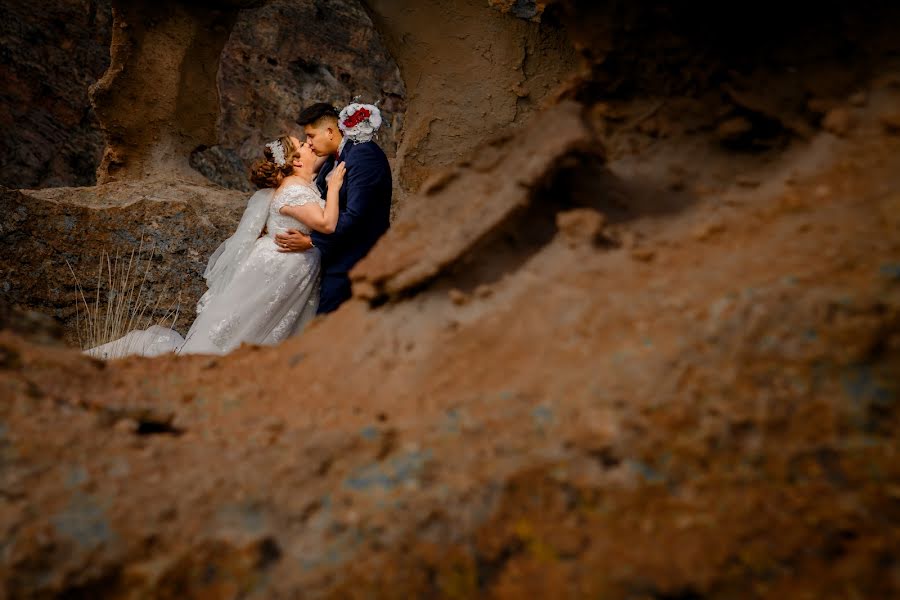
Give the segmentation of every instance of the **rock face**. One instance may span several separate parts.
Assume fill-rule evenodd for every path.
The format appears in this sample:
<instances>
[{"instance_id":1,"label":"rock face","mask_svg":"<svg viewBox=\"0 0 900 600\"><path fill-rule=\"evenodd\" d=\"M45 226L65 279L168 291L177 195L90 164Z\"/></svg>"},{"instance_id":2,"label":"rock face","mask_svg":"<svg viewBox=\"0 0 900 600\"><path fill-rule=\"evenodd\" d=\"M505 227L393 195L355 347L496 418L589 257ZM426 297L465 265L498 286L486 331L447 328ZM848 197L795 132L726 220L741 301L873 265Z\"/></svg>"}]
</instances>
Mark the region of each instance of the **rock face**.
<instances>
[{"instance_id":1,"label":"rock face","mask_svg":"<svg viewBox=\"0 0 900 600\"><path fill-rule=\"evenodd\" d=\"M666 6L658 3L626 10L614 2L589 8L582 0L560 0L547 9L566 27L584 62L571 95L593 103L611 157L640 154L657 140L688 135L703 137L716 130L719 142L736 156L782 151L796 140L809 140L827 121L828 114L845 106L878 75L896 70L894 59L900 43L889 28L900 19L900 7L886 0L872 2L872 12L862 17L852 5L835 6L832 10L819 10L805 1L786 5L770 1L726 9L720 2L703 1Z\"/></svg>"},{"instance_id":2,"label":"rock face","mask_svg":"<svg viewBox=\"0 0 900 600\"><path fill-rule=\"evenodd\" d=\"M407 111L404 117L403 137L397 150L396 175L403 189L415 190L430 176L466 157L475 155L491 138L512 127L525 123L545 99L559 92L559 87L575 68L575 53L563 30L549 22L539 24L522 20L494 9L484 0L465 0L449 3L438 0L425 0L411 5L385 0L366 0L374 22L394 58L407 85Z\"/></svg>"},{"instance_id":3,"label":"rock face","mask_svg":"<svg viewBox=\"0 0 900 600\"><path fill-rule=\"evenodd\" d=\"M457 262L463 261L461 272L453 277L458 286L465 280L467 290L499 279L553 233L557 211L574 207L570 199L544 195L547 187L553 186L561 172L603 164L602 145L584 121L579 104L566 102L533 119L531 130L554 131L552 139L529 139L528 135L496 142L483 150L479 159L490 169L464 170L458 168L447 173L442 179L433 181L422 192L427 196L402 212L398 218L389 244L380 244L358 265L353 275L359 293L376 303L394 299L427 285ZM462 196L470 196L463 205L455 200ZM422 231L434 236L429 240L422 238ZM497 179L497 173L509 174Z\"/></svg>"},{"instance_id":4,"label":"rock face","mask_svg":"<svg viewBox=\"0 0 900 600\"><path fill-rule=\"evenodd\" d=\"M196 302L206 288L202 276L207 260L218 245L231 234L246 204L247 194L204 185L167 180L115 184L86 188L57 188L24 192L4 190L0 194L0 211L4 216L0 229L0 275L3 297L17 306L51 315L64 327L69 342L76 342L75 318L79 299L70 265L88 298L94 299L102 255L121 254L123 263L144 238L143 266L149 264L145 294L148 299L161 302L157 316L180 306L180 317L175 327L184 333L192 321Z\"/></svg>"},{"instance_id":5,"label":"rock face","mask_svg":"<svg viewBox=\"0 0 900 600\"><path fill-rule=\"evenodd\" d=\"M396 65L383 45L368 16L357 1L277 0L258 9L242 11L223 50L218 82L222 108L218 124L218 145L194 154L192 163L217 183L240 189L250 189L246 176L247 166L260 156L262 146L281 133L297 131L296 117L305 106L322 100L342 107L358 95L366 102L380 102L385 124L379 134L378 142L390 157L394 156L402 124L406 92Z\"/></svg>"},{"instance_id":6,"label":"rock face","mask_svg":"<svg viewBox=\"0 0 900 600\"><path fill-rule=\"evenodd\" d=\"M88 87L102 75L109 63L111 14L109 1L57 1L41 3L39 7L25 0L11 0L0 6L0 81L0 126L4 133L0 142L0 184L10 187L21 188L93 184L103 145L103 138L88 100Z\"/></svg>"},{"instance_id":7,"label":"rock face","mask_svg":"<svg viewBox=\"0 0 900 600\"><path fill-rule=\"evenodd\" d=\"M215 81L222 49L241 6L252 2L219 2L214 8L169 0L157 2L136 2L113 0L113 31L110 49L111 63L104 76L91 87L90 98L106 139L106 146L97 173L97 183L104 183L167 176L197 179L200 175L189 166L190 153L197 147L215 143L219 104Z\"/></svg>"},{"instance_id":8,"label":"rock face","mask_svg":"<svg viewBox=\"0 0 900 600\"><path fill-rule=\"evenodd\" d=\"M384 128L379 141L391 157L394 153L405 107L405 90L396 67L357 0L335 0L327 2L278 0L257 8L240 10L220 57L217 79L220 114L212 114L213 130L192 141L185 146L192 167L216 183L232 189L250 190L246 170L265 141L283 131L296 129L294 119L303 106L316 101L346 102L358 94L371 101L380 100L389 127ZM6 134L0 142L0 182L11 189L87 185L94 183L105 141L88 98L88 88L101 77L108 66L112 25L111 2L47 2L36 12L32 4L18 1L3 4L0 31L5 51L1 58L7 83L3 86L0 118ZM215 59L203 58L195 46L186 53L187 64L203 64L206 72ZM153 111L143 110L143 121L149 121ZM137 107L132 107L135 119L141 121ZM158 9L165 10L166 3L156 3ZM163 70L176 74L177 68Z\"/></svg>"}]
</instances>

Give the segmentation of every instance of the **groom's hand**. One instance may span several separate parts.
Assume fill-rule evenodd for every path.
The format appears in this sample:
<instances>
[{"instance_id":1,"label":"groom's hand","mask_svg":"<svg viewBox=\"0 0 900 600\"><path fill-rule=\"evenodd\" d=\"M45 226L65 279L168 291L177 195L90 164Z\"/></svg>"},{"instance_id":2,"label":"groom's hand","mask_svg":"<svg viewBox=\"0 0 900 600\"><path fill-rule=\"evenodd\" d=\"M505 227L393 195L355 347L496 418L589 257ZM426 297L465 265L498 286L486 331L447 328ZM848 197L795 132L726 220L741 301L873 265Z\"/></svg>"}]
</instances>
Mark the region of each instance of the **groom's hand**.
<instances>
[{"instance_id":1,"label":"groom's hand","mask_svg":"<svg viewBox=\"0 0 900 600\"><path fill-rule=\"evenodd\" d=\"M290 229L285 233L276 235L275 238L276 243L279 247L278 252L296 252L309 250L313 245L311 237L302 233L295 229Z\"/></svg>"}]
</instances>

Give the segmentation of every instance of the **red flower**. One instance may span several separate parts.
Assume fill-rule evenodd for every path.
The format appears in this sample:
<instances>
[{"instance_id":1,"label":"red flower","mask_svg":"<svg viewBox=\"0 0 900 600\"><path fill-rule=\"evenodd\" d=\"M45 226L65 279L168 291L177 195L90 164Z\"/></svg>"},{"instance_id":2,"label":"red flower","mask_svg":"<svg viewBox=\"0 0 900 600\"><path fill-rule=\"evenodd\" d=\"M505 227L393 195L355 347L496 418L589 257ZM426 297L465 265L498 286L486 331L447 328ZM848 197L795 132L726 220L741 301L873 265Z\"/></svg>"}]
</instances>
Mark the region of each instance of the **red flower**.
<instances>
[{"instance_id":1,"label":"red flower","mask_svg":"<svg viewBox=\"0 0 900 600\"><path fill-rule=\"evenodd\" d=\"M352 115L345 120L343 124L348 130L354 127L370 117L371 113L368 109L361 107Z\"/></svg>"}]
</instances>

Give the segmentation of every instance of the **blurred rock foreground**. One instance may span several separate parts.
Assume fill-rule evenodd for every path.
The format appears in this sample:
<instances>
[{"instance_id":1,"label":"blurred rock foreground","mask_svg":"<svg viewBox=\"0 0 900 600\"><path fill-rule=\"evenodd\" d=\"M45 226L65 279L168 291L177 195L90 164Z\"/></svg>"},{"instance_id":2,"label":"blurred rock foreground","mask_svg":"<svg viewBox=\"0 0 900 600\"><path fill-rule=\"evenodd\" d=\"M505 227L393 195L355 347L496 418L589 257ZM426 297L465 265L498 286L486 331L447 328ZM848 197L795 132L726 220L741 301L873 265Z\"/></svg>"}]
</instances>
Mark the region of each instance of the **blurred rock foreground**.
<instances>
[{"instance_id":1,"label":"blurred rock foreground","mask_svg":"<svg viewBox=\"0 0 900 600\"><path fill-rule=\"evenodd\" d=\"M58 340L72 334L64 257L88 274L101 248L130 248L142 233L160 247L154 285L174 280L187 297L200 291L204 257L233 227L245 194L155 172L165 161L188 161L175 142L160 156L145 150L114 109L123 90L107 72L105 128L114 181L94 188L2 192L3 298L0 320L0 598L625 598L629 599L886 598L900 596L900 460L900 55L895 34L900 15L890 2L814 11L810 4L719 8L717 4L425 1L410 5L372 0L365 7L404 79L409 98L394 167L406 194L390 231L354 272L354 300L276 348L243 347L230 356L92 361ZM191 7L176 24L162 20L122 34L112 64L138 60L129 37L195 28L190 18L228 20L229 3L217 3L218 17ZM165 135L203 136L213 119L206 112L186 134L175 125L191 113L176 105L156 126ZM140 92L140 72L123 73L125 91ZM60 329L28 308L59 319Z\"/></svg>"}]
</instances>

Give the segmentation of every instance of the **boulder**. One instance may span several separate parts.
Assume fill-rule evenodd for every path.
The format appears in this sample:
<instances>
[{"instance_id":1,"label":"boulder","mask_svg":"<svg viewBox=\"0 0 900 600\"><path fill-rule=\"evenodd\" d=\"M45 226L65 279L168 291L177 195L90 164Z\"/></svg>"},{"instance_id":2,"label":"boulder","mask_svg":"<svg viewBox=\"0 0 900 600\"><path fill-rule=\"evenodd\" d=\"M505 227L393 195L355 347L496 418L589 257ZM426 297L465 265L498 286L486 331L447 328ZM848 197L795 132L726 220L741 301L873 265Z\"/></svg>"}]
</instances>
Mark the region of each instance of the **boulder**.
<instances>
[{"instance_id":1,"label":"boulder","mask_svg":"<svg viewBox=\"0 0 900 600\"><path fill-rule=\"evenodd\" d=\"M135 257L135 266L146 272L145 298L152 303L161 302L155 316L160 317L170 310L180 310L176 326L183 334L193 320L195 303L206 288L202 276L208 258L219 244L231 234L241 215L248 195L243 192L225 190L211 185L165 180L120 183L94 187L18 191L3 189L0 193L0 213L5 215L0 227L0 293L13 305L53 316L65 329L67 339L74 344L77 340L76 314L81 303L75 279L92 302L96 295L101 261L106 254L113 261L117 254L123 266L133 251L144 250Z\"/></svg>"}]
</instances>

